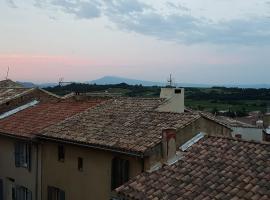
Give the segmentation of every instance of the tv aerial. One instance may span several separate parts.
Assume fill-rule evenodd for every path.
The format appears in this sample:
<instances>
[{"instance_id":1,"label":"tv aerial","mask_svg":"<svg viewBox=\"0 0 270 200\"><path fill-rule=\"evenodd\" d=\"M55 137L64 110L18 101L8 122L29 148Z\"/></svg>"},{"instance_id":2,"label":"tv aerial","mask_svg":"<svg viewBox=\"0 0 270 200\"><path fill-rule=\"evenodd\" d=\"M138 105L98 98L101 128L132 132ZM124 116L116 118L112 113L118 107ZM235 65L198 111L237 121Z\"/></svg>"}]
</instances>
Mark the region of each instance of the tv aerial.
<instances>
[{"instance_id":1,"label":"tv aerial","mask_svg":"<svg viewBox=\"0 0 270 200\"><path fill-rule=\"evenodd\" d=\"M9 72L10 69L8 65L7 70L7 71L5 79L8 80Z\"/></svg>"}]
</instances>

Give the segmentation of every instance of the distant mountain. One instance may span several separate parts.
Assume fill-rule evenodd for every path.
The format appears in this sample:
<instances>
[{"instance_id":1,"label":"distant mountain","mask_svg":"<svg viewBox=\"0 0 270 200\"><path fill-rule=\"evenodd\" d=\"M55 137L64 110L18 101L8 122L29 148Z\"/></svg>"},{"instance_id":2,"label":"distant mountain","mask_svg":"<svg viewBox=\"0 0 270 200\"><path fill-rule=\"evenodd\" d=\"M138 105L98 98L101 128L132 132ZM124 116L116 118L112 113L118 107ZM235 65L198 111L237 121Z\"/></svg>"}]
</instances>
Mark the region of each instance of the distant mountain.
<instances>
[{"instance_id":1,"label":"distant mountain","mask_svg":"<svg viewBox=\"0 0 270 200\"><path fill-rule=\"evenodd\" d=\"M38 86L31 82L21 82L17 81L16 83L20 84L21 85L26 88L31 88L36 87Z\"/></svg>"},{"instance_id":2,"label":"distant mountain","mask_svg":"<svg viewBox=\"0 0 270 200\"><path fill-rule=\"evenodd\" d=\"M116 84L125 83L131 85L140 85L140 84L144 86L164 86L167 84L166 83L151 81L140 80L114 76L104 76L104 77L94 80L85 82L85 83L92 84L102 85L111 84ZM257 89L261 88L265 88L270 89L270 84L205 84L181 83L177 83L176 86L179 87L185 87L206 88L210 88L215 86L218 87L226 87L251 88ZM58 85L58 83L47 83L37 84L30 82L25 82L20 81L16 82L28 88L35 87L45 88L48 87L53 87Z\"/></svg>"},{"instance_id":3,"label":"distant mountain","mask_svg":"<svg viewBox=\"0 0 270 200\"><path fill-rule=\"evenodd\" d=\"M59 84L57 83L45 83L37 84L30 82L26 82L18 81L15 83L17 83L27 88L39 87L40 88L53 87L55 86Z\"/></svg>"},{"instance_id":4,"label":"distant mountain","mask_svg":"<svg viewBox=\"0 0 270 200\"><path fill-rule=\"evenodd\" d=\"M110 84L114 84L125 83L131 85L140 85L140 84L144 86L164 86L166 85L165 81L164 83L160 82L149 81L133 79L126 78L122 77L112 76L105 76L103 77L86 83L103 85ZM183 83L176 83L176 86L181 87L200 87L205 88L212 87L212 85L208 84L201 84Z\"/></svg>"},{"instance_id":5,"label":"distant mountain","mask_svg":"<svg viewBox=\"0 0 270 200\"><path fill-rule=\"evenodd\" d=\"M43 88L49 87L53 87L58 85L58 83L41 83L43 84L38 84L38 87Z\"/></svg>"},{"instance_id":6,"label":"distant mountain","mask_svg":"<svg viewBox=\"0 0 270 200\"><path fill-rule=\"evenodd\" d=\"M102 85L111 84L116 84L125 83L131 85L140 85L140 84L144 86L163 86L166 84L159 82L148 81L132 79L120 77L112 76L104 76L102 78L87 82L87 83L94 84Z\"/></svg>"},{"instance_id":7,"label":"distant mountain","mask_svg":"<svg viewBox=\"0 0 270 200\"><path fill-rule=\"evenodd\" d=\"M138 85L140 84L144 86L165 86L166 83L149 81L132 79L122 77L112 76L104 76L102 78L87 82L87 83L94 84L106 85L107 84L114 84L125 83L131 85ZM221 87L229 87L248 88L252 88L256 89L263 88L270 88L270 84L206 84L180 83L176 83L176 86L181 87L187 87L210 88L214 86Z\"/></svg>"}]
</instances>

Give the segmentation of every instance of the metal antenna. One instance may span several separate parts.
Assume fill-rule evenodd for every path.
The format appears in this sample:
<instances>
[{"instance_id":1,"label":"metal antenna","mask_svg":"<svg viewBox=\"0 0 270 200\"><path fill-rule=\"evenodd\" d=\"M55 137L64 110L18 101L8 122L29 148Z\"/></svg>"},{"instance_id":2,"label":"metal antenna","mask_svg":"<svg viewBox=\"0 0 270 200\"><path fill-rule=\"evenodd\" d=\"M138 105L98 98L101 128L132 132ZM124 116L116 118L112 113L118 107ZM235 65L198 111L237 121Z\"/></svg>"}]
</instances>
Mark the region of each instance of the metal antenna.
<instances>
[{"instance_id":1,"label":"metal antenna","mask_svg":"<svg viewBox=\"0 0 270 200\"><path fill-rule=\"evenodd\" d=\"M5 79L8 80L9 72L9 65L8 67L6 77Z\"/></svg>"},{"instance_id":2,"label":"metal antenna","mask_svg":"<svg viewBox=\"0 0 270 200\"><path fill-rule=\"evenodd\" d=\"M67 81L64 81L64 79L62 76L59 80L59 86L64 86L66 84L71 84L76 82Z\"/></svg>"},{"instance_id":3,"label":"metal antenna","mask_svg":"<svg viewBox=\"0 0 270 200\"><path fill-rule=\"evenodd\" d=\"M173 81L171 73L170 76L168 80L167 81L169 86L172 87L173 85Z\"/></svg>"}]
</instances>

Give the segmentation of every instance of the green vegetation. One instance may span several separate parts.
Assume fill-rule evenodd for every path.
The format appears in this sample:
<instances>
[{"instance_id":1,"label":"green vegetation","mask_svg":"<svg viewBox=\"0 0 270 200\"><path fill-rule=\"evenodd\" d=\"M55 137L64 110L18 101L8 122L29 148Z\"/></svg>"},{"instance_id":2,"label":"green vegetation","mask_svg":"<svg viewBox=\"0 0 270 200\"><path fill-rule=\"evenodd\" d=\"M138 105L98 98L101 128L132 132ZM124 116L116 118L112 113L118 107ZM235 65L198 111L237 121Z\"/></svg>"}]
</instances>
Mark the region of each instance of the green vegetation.
<instances>
[{"instance_id":1,"label":"green vegetation","mask_svg":"<svg viewBox=\"0 0 270 200\"><path fill-rule=\"evenodd\" d=\"M213 112L224 111L229 111L229 113L233 113L239 116L243 116L247 114L247 112L254 111L260 111L264 112L269 104L270 106L270 89L250 89L234 88L216 87L211 88L185 88L185 98L186 100L185 105L193 109L202 110ZM47 90L60 95L64 95L71 92L77 92L81 93L90 92L99 92L120 93L124 96L137 97L158 97L160 92L160 87L156 86L149 87L145 87L141 85L129 85L124 83L112 85L80 84L76 84L74 83L69 85L63 86L59 86L46 88Z\"/></svg>"}]
</instances>

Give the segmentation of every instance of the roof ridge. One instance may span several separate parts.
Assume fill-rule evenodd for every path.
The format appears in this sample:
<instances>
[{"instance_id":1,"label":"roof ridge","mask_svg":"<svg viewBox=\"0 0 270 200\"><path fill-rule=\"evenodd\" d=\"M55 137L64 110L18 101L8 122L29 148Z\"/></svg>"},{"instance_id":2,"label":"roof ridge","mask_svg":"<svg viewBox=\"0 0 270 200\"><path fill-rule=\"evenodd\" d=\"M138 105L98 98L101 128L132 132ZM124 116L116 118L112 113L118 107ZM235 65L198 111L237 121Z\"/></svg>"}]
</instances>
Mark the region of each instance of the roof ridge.
<instances>
[{"instance_id":1,"label":"roof ridge","mask_svg":"<svg viewBox=\"0 0 270 200\"><path fill-rule=\"evenodd\" d=\"M219 135L221 136L207 135L206 134L205 138L219 138L228 140L241 142L246 143L256 144L261 145L270 145L270 142L259 141L249 140L237 138L223 136Z\"/></svg>"}]
</instances>

